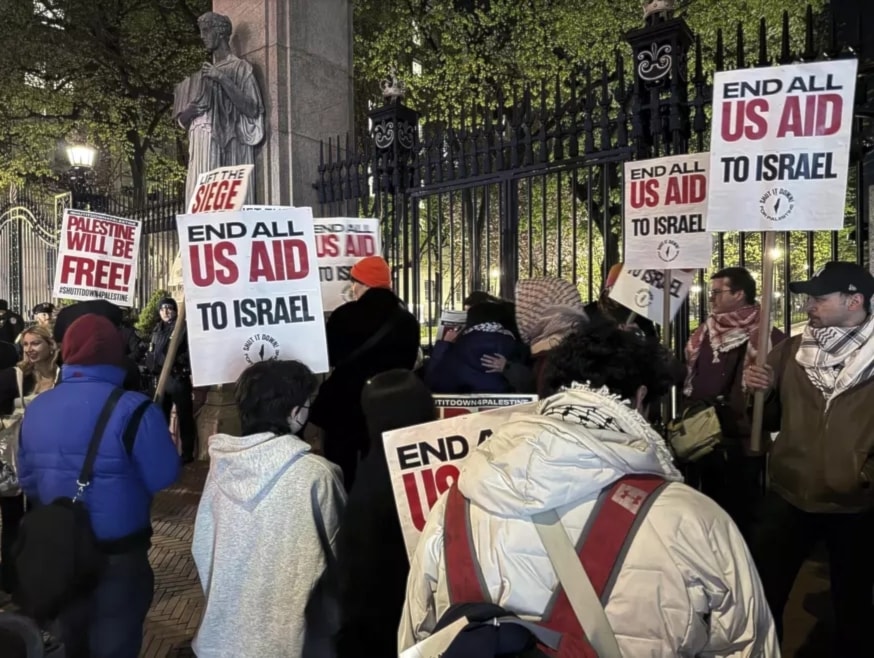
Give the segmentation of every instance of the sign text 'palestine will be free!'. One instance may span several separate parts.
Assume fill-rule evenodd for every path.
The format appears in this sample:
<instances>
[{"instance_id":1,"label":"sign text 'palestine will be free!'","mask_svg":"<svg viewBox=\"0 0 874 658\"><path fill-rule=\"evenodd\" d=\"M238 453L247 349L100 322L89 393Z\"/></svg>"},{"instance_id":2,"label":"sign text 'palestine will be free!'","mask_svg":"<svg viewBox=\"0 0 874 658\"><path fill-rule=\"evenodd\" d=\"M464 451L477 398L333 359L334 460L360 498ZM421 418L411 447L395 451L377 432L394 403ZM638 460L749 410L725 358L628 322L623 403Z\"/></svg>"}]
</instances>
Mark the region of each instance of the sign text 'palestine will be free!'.
<instances>
[{"instance_id":1,"label":"sign text 'palestine will be free!'","mask_svg":"<svg viewBox=\"0 0 874 658\"><path fill-rule=\"evenodd\" d=\"M102 299L123 306L132 306L134 298L141 230L141 223L137 220L112 216L88 211L67 209L63 217L53 291L54 297L78 300Z\"/></svg>"},{"instance_id":2,"label":"sign text 'palestine will be free!'","mask_svg":"<svg viewBox=\"0 0 874 658\"><path fill-rule=\"evenodd\" d=\"M857 60L851 59L756 69L719 72L715 75L711 145L711 185L708 202L708 228L713 231L796 230L838 229L842 227L847 183Z\"/></svg>"}]
</instances>

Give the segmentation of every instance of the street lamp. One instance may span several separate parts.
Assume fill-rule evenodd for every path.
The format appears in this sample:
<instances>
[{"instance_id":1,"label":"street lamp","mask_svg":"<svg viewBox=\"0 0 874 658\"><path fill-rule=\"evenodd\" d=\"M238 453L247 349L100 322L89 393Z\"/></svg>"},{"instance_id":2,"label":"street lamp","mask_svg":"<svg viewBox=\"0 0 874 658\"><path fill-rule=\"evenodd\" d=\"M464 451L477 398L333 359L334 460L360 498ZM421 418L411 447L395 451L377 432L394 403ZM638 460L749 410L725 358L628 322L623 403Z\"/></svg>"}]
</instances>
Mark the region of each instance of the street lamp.
<instances>
[{"instance_id":1,"label":"street lamp","mask_svg":"<svg viewBox=\"0 0 874 658\"><path fill-rule=\"evenodd\" d=\"M77 170L89 170L93 168L96 157L96 149L90 146L83 144L73 144L67 148L67 155L70 166Z\"/></svg>"},{"instance_id":2,"label":"street lamp","mask_svg":"<svg viewBox=\"0 0 874 658\"><path fill-rule=\"evenodd\" d=\"M70 168L68 174L72 197L72 207L80 209L92 209L96 199L90 180L90 173L93 169L97 153L95 148L82 142L74 141L68 145L66 150Z\"/></svg>"}]
</instances>

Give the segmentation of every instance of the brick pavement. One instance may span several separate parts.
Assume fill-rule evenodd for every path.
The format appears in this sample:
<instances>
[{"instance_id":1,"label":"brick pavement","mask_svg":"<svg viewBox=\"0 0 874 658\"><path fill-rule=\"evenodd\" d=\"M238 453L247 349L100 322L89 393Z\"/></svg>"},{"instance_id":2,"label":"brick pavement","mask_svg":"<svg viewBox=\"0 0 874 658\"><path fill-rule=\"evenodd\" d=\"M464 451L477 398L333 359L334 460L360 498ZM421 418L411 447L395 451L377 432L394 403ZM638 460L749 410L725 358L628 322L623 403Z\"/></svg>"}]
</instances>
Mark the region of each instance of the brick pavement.
<instances>
[{"instance_id":1,"label":"brick pavement","mask_svg":"<svg viewBox=\"0 0 874 658\"><path fill-rule=\"evenodd\" d=\"M193 656L188 647L202 616L203 598L194 563L190 551L197 506L209 466L203 461L186 466L178 483L157 496L153 506L153 546L149 555L155 572L155 596L144 627L144 641L141 658L164 658L168 656Z\"/></svg>"}]
</instances>

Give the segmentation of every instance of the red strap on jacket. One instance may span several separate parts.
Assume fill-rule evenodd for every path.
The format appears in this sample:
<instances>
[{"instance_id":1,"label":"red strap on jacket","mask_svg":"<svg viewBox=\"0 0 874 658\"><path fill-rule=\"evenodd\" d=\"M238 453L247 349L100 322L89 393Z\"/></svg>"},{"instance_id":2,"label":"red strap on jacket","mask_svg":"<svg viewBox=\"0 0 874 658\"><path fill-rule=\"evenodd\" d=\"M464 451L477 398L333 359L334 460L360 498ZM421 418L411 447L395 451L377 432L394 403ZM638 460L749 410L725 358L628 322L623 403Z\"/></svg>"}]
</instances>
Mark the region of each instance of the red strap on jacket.
<instances>
[{"instance_id":1,"label":"red strap on jacket","mask_svg":"<svg viewBox=\"0 0 874 658\"><path fill-rule=\"evenodd\" d=\"M618 574L639 522L645 514L653 497L667 482L661 477L649 475L628 475L615 482L599 499L594 518L590 520L579 556L582 564L596 592L605 604L604 593ZM484 588L470 533L467 501L454 484L448 495L444 520L444 543L446 574L451 604L466 602L491 602L488 593ZM541 646L548 654L564 658L582 658L596 655L586 639L563 588L559 585L552 609L546 610L540 624L563 635L557 653Z\"/></svg>"}]
</instances>

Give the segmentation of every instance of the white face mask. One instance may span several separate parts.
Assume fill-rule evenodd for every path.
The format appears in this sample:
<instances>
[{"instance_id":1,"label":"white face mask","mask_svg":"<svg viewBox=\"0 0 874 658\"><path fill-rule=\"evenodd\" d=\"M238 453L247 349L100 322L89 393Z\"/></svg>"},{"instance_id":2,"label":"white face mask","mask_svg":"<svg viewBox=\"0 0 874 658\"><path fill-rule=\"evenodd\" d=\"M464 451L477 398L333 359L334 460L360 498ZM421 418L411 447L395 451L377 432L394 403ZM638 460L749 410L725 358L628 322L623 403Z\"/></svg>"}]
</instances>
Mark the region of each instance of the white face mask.
<instances>
[{"instance_id":1,"label":"white face mask","mask_svg":"<svg viewBox=\"0 0 874 658\"><path fill-rule=\"evenodd\" d=\"M309 412L310 404L308 400L304 405L294 408L288 419L288 422L291 434L296 435L300 433L307 421Z\"/></svg>"}]
</instances>

